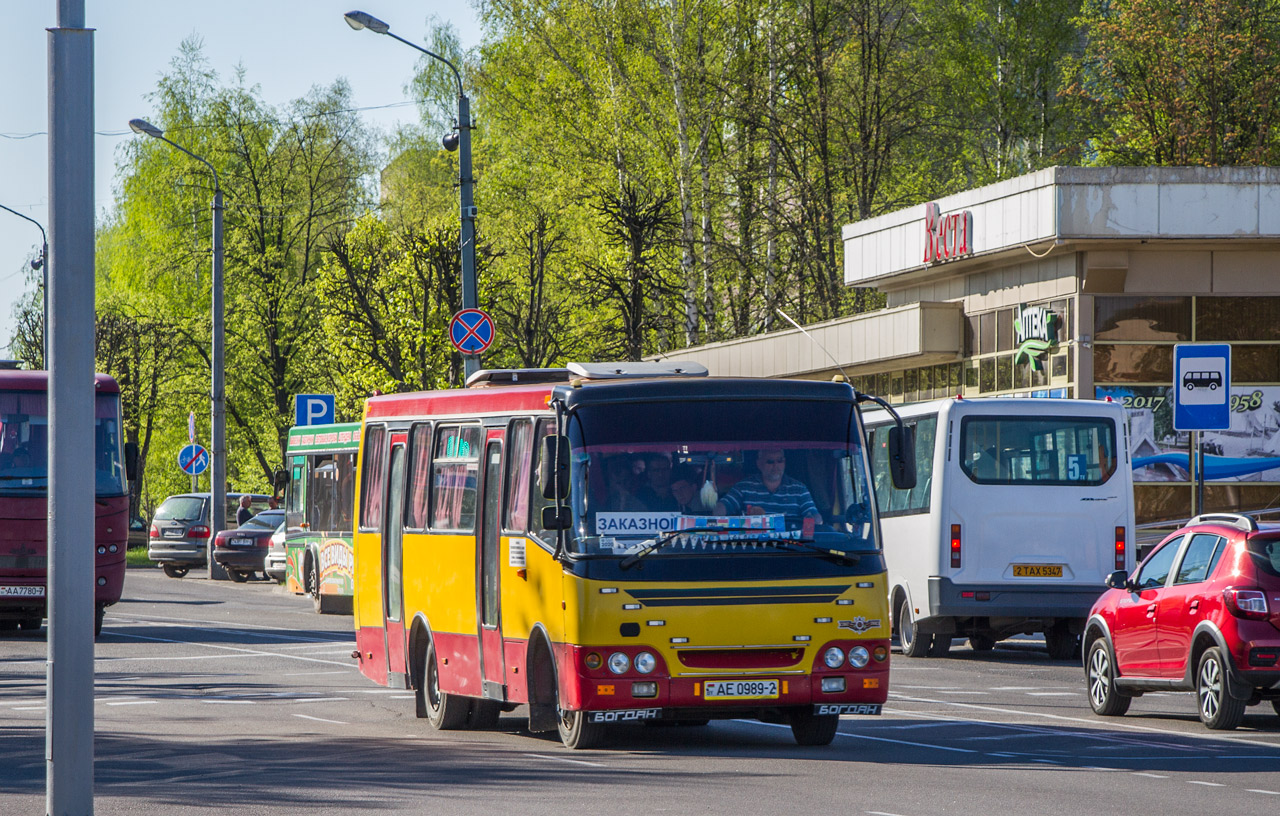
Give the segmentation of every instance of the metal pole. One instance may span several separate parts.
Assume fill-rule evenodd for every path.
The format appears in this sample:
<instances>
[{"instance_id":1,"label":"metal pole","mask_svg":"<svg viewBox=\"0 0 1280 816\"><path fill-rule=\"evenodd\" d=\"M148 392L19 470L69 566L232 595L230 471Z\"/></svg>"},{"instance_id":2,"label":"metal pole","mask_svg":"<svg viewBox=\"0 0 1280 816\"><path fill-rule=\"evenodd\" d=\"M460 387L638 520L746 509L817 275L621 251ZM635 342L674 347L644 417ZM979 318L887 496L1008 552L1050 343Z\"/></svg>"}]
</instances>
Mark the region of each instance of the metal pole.
<instances>
[{"instance_id":1,"label":"metal pole","mask_svg":"<svg viewBox=\"0 0 1280 816\"><path fill-rule=\"evenodd\" d=\"M471 152L471 127L468 98L462 91L459 78L458 117L459 143L459 187L460 191L462 303L464 309L478 308L475 272L475 228L476 208L473 203L473 186ZM479 355L463 355L465 377L468 378L480 368Z\"/></svg>"},{"instance_id":2,"label":"metal pole","mask_svg":"<svg viewBox=\"0 0 1280 816\"><path fill-rule=\"evenodd\" d=\"M1197 501L1198 511L1201 514L1205 512L1204 505L1204 492L1205 488L1204 467L1204 445L1202 432L1196 432L1196 449L1198 454L1197 471L1197 485L1198 497Z\"/></svg>"},{"instance_id":3,"label":"metal pole","mask_svg":"<svg viewBox=\"0 0 1280 816\"><path fill-rule=\"evenodd\" d=\"M214 540L219 532L226 529L226 465L224 357L223 244L223 202L222 193L215 174L212 235L213 252L212 271L212 346L211 357L212 379L211 452L211 529L207 549L208 577L212 579L227 579L226 571L213 560Z\"/></svg>"},{"instance_id":4,"label":"metal pole","mask_svg":"<svg viewBox=\"0 0 1280 816\"><path fill-rule=\"evenodd\" d=\"M48 31L50 215L53 273L47 275L50 324L46 329L49 349L48 419L49 423L48 564L48 635L46 744L46 811L54 816L84 816L93 812L95 549L94 471L84 466L86 452L94 450L94 248L93 31L84 28L84 0L58 0L58 26Z\"/></svg>"}]
</instances>

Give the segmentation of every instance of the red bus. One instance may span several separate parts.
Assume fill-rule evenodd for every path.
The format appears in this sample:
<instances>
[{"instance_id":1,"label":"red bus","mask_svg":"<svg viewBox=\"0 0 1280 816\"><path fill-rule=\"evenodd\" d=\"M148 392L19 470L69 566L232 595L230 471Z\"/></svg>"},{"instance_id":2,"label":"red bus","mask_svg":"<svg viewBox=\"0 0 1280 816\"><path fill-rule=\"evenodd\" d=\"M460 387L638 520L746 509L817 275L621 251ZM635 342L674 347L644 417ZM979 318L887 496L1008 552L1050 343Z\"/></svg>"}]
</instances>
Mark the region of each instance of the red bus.
<instances>
[{"instance_id":1,"label":"red bus","mask_svg":"<svg viewBox=\"0 0 1280 816\"><path fill-rule=\"evenodd\" d=\"M48 435L47 371L0 370L0 630L39 630L47 611ZM119 386L112 377L98 373L95 377L95 445L92 460L95 476L95 540L87 546L95 546L95 634L100 633L105 608L120 600L125 575L129 501L125 463L136 460L136 448L123 445Z\"/></svg>"}]
</instances>

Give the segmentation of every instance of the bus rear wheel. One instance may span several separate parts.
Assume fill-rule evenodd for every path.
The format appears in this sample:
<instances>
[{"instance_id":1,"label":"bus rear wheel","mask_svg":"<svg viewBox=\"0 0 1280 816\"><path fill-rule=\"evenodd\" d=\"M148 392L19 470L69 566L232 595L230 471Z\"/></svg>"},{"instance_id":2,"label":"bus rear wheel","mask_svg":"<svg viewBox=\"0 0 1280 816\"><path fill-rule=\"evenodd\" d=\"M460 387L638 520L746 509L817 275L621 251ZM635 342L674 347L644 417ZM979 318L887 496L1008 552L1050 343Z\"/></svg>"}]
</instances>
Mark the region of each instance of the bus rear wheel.
<instances>
[{"instance_id":1,"label":"bus rear wheel","mask_svg":"<svg viewBox=\"0 0 1280 816\"><path fill-rule=\"evenodd\" d=\"M422 674L422 693L427 719L435 730L458 730L466 727L470 716L471 702L466 698L448 694L440 690L438 667L434 642L429 642L425 653Z\"/></svg>"},{"instance_id":2,"label":"bus rear wheel","mask_svg":"<svg viewBox=\"0 0 1280 816\"><path fill-rule=\"evenodd\" d=\"M799 709L792 712L789 719L794 738L797 744L805 746L822 746L829 745L836 735L839 721L838 715L817 715L806 709Z\"/></svg>"},{"instance_id":3,"label":"bus rear wheel","mask_svg":"<svg viewBox=\"0 0 1280 816\"><path fill-rule=\"evenodd\" d=\"M562 742L566 747L572 750L589 749L597 746L603 741L605 725L598 723L588 722L588 714L584 711L570 711L560 710L558 720L558 732Z\"/></svg>"}]
</instances>

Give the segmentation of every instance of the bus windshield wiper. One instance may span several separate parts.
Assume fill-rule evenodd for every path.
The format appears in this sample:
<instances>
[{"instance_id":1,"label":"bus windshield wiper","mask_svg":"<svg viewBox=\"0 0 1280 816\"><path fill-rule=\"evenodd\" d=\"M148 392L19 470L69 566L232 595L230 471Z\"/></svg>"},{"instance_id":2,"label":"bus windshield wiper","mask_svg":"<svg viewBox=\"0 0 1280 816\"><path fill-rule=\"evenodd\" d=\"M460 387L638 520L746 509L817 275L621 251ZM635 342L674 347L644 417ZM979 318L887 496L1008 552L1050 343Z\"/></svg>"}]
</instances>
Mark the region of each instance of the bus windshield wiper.
<instances>
[{"instance_id":1,"label":"bus windshield wiper","mask_svg":"<svg viewBox=\"0 0 1280 816\"><path fill-rule=\"evenodd\" d=\"M629 555L622 560L619 565L621 569L628 569L647 555L663 547L680 536L690 534L721 532L725 532L724 528L718 527L695 527L679 530L674 530L659 535L639 550Z\"/></svg>"},{"instance_id":2,"label":"bus windshield wiper","mask_svg":"<svg viewBox=\"0 0 1280 816\"><path fill-rule=\"evenodd\" d=\"M802 548L809 551L846 562L852 565L858 563L860 556L850 552L823 547L806 540L789 539L767 542L779 546L789 546Z\"/></svg>"}]
</instances>

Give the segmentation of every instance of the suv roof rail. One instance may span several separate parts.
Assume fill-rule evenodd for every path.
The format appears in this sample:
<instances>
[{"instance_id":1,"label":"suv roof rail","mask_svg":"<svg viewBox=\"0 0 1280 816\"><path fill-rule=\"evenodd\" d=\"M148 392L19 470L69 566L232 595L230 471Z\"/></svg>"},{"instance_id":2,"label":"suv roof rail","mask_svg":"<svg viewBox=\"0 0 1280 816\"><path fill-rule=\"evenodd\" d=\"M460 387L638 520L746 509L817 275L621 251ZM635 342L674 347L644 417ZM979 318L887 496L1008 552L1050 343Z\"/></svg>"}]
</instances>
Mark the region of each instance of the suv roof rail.
<instances>
[{"instance_id":1,"label":"suv roof rail","mask_svg":"<svg viewBox=\"0 0 1280 816\"><path fill-rule=\"evenodd\" d=\"M1256 521L1251 516L1233 513L1204 513L1189 520L1187 525L1206 523L1221 523L1248 532L1255 532L1259 529Z\"/></svg>"}]
</instances>

